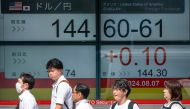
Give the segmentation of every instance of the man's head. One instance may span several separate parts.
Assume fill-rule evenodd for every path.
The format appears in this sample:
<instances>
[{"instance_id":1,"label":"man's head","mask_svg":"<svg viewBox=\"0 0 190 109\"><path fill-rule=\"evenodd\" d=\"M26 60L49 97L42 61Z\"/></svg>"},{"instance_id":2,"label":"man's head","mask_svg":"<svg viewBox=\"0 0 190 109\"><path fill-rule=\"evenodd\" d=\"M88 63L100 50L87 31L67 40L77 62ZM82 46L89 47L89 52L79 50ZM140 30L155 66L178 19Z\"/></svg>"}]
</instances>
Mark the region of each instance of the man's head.
<instances>
[{"instance_id":1,"label":"man's head","mask_svg":"<svg viewBox=\"0 0 190 109\"><path fill-rule=\"evenodd\" d=\"M52 58L54 59L49 60L46 65L46 70L47 68L48 75L52 80L57 81L59 78L63 73L63 66L62 62L58 59L56 58Z\"/></svg>"},{"instance_id":2,"label":"man's head","mask_svg":"<svg viewBox=\"0 0 190 109\"><path fill-rule=\"evenodd\" d=\"M127 80L123 79L118 79L120 80L116 80L113 86L113 96L116 101L120 101L124 99L128 98L129 95L131 91L131 89Z\"/></svg>"},{"instance_id":3,"label":"man's head","mask_svg":"<svg viewBox=\"0 0 190 109\"><path fill-rule=\"evenodd\" d=\"M34 77L31 75L26 73L22 73L19 77L17 82L16 85L16 89L18 93L20 93L24 91L25 90L32 89L34 87L35 81Z\"/></svg>"},{"instance_id":4,"label":"man's head","mask_svg":"<svg viewBox=\"0 0 190 109\"><path fill-rule=\"evenodd\" d=\"M77 102L83 99L87 99L88 96L90 92L90 88L86 85L81 83L78 83L78 84L74 86L73 91L73 101L76 102Z\"/></svg>"}]
</instances>

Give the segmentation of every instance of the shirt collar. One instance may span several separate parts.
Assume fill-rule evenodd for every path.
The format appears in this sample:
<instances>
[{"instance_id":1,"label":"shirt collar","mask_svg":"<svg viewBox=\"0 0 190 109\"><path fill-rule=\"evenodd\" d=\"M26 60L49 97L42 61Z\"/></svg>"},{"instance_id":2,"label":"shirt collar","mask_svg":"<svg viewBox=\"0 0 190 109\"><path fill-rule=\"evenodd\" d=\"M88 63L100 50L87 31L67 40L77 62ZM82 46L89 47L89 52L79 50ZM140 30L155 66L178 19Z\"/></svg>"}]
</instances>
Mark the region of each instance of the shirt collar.
<instances>
[{"instance_id":1,"label":"shirt collar","mask_svg":"<svg viewBox=\"0 0 190 109\"><path fill-rule=\"evenodd\" d=\"M53 83L52 87L54 87L58 85L62 80L66 80L66 79L62 74L62 77L61 75L57 81Z\"/></svg>"},{"instance_id":2,"label":"shirt collar","mask_svg":"<svg viewBox=\"0 0 190 109\"><path fill-rule=\"evenodd\" d=\"M87 99L83 99L81 100L77 102L76 101L76 106L77 106L81 103L88 103L88 100Z\"/></svg>"}]
</instances>

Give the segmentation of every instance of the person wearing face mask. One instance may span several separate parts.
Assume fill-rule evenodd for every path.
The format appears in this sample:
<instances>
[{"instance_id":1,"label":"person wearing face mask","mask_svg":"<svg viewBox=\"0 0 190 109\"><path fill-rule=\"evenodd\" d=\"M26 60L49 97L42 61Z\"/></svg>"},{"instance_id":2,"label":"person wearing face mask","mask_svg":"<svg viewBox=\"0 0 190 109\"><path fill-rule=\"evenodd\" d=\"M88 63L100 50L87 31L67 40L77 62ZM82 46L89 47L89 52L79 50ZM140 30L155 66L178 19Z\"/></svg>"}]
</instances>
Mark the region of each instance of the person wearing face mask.
<instances>
[{"instance_id":1,"label":"person wearing face mask","mask_svg":"<svg viewBox=\"0 0 190 109\"><path fill-rule=\"evenodd\" d=\"M17 82L16 85L16 90L19 94L19 103L16 108L17 109L39 109L38 105L35 98L31 92L29 91L34 87L35 81L35 80L33 76L29 74L25 73L22 73L19 77Z\"/></svg>"}]
</instances>

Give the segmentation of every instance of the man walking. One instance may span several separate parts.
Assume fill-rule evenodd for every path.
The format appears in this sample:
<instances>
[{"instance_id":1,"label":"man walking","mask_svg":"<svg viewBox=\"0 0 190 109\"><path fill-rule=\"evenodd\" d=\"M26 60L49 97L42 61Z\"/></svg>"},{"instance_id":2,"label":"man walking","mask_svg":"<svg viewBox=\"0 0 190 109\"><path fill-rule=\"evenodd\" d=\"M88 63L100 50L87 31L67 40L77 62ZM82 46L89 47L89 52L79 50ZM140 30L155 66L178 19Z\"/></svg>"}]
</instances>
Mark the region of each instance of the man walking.
<instances>
[{"instance_id":1,"label":"man walking","mask_svg":"<svg viewBox=\"0 0 190 109\"><path fill-rule=\"evenodd\" d=\"M72 109L73 104L72 97L72 89L69 84L69 83L65 77L64 78L63 71L63 66L62 62L58 59L56 58L52 58L54 59L49 60L46 65L46 67L48 74L49 78L53 80L54 82L52 86L52 90L51 101L50 109Z\"/></svg>"}]
</instances>

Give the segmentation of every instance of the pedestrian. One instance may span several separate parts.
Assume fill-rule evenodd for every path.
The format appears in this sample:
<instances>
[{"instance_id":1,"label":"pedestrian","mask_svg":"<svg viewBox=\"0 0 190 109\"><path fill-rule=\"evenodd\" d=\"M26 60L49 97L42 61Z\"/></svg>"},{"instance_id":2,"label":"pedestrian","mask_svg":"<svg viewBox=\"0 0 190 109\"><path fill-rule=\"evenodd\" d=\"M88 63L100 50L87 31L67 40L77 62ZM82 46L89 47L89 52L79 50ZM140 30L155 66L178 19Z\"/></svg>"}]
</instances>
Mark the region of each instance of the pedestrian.
<instances>
[{"instance_id":1,"label":"pedestrian","mask_svg":"<svg viewBox=\"0 0 190 109\"><path fill-rule=\"evenodd\" d=\"M63 66L62 62L58 59L56 58L52 58L54 59L51 59L47 62L46 67L48 74L49 78L53 80L55 82L52 85L52 89L51 102L50 109L72 109L73 104L72 97L72 89L70 85L69 86L69 81L64 77L63 72L64 74Z\"/></svg>"},{"instance_id":2,"label":"pedestrian","mask_svg":"<svg viewBox=\"0 0 190 109\"><path fill-rule=\"evenodd\" d=\"M182 86L178 80L167 80L169 81L165 81L165 88L163 90L164 98L165 98L167 102L163 105L161 109L185 109L185 108L182 104L181 102L182 98Z\"/></svg>"},{"instance_id":3,"label":"pedestrian","mask_svg":"<svg viewBox=\"0 0 190 109\"><path fill-rule=\"evenodd\" d=\"M137 103L129 99L128 97L131 92L131 89L127 80L125 79L118 79L118 81L117 79L113 85L113 96L116 102L110 106L110 109L140 109Z\"/></svg>"},{"instance_id":4,"label":"pedestrian","mask_svg":"<svg viewBox=\"0 0 190 109\"><path fill-rule=\"evenodd\" d=\"M88 99L87 99L89 95L90 91L90 89L87 85L82 83L78 83L78 84L74 86L73 91L73 102L75 103L74 106L75 104L75 109L93 109L93 107L88 103Z\"/></svg>"},{"instance_id":5,"label":"pedestrian","mask_svg":"<svg viewBox=\"0 0 190 109\"><path fill-rule=\"evenodd\" d=\"M19 77L16 83L16 90L19 94L19 103L17 105L16 109L39 109L38 105L35 98L31 92L29 91L32 90L35 84L35 80L33 76L29 74L25 73L22 73Z\"/></svg>"}]
</instances>

